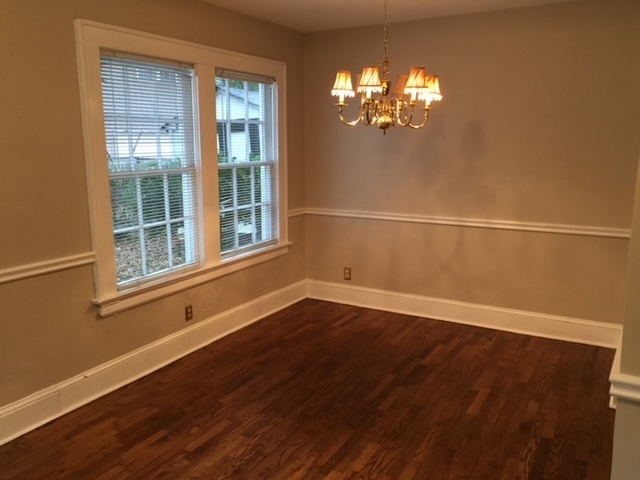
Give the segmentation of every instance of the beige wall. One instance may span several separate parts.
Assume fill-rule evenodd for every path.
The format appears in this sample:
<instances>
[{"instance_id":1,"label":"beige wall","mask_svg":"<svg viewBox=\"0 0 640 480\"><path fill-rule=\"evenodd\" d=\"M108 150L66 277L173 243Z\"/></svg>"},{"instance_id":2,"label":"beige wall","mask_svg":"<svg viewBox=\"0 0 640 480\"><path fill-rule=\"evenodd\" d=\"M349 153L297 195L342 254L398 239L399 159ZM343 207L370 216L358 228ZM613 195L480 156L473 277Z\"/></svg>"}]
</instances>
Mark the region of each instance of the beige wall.
<instances>
[{"instance_id":1,"label":"beige wall","mask_svg":"<svg viewBox=\"0 0 640 480\"><path fill-rule=\"evenodd\" d=\"M303 43L301 34L217 9L195 0L1 0L0 5L0 158L3 164L0 179L0 270L91 252L91 244L73 19L82 18L287 62L288 77L289 208L302 208L304 200L302 141L302 127L296 119L302 116ZM196 322L304 278L304 217L290 219L290 236L294 244L289 254L278 259L109 318L99 319L91 303L94 296L92 266L87 266L25 280L0 284L0 407L184 328L184 304L193 303Z\"/></svg>"},{"instance_id":2,"label":"beige wall","mask_svg":"<svg viewBox=\"0 0 640 480\"><path fill-rule=\"evenodd\" d=\"M393 76L419 63L440 76L444 101L435 105L430 123L425 130L392 129L384 136L373 128L341 126L329 92L337 69L360 70L364 64L378 63L382 55L382 27L319 33L305 36L305 106L306 206L329 211L329 215L307 217L307 276L320 281L341 281L343 265L353 266L353 285L620 324L623 319L628 239L351 219L330 216L332 211L345 210L457 219L535 223L550 226L629 229L640 140L640 3L632 1L584 1L390 25L389 51Z\"/></svg>"},{"instance_id":3,"label":"beige wall","mask_svg":"<svg viewBox=\"0 0 640 480\"><path fill-rule=\"evenodd\" d=\"M629 252L628 275L626 297L626 309L620 355L620 372L614 372L614 378L618 377L620 373L626 375L625 380L632 380L636 385L640 385L640 351L637 347L640 343L640 298L638 294L640 287L640 176L639 174L636 188L635 205L633 214L632 233ZM617 404L613 451L612 480L635 480L640 470L640 458L638 454L638 447L640 443L640 401L629 396L625 398L619 398ZM638 390L637 386L627 385L626 389L630 391Z\"/></svg>"},{"instance_id":4,"label":"beige wall","mask_svg":"<svg viewBox=\"0 0 640 480\"><path fill-rule=\"evenodd\" d=\"M611 480L637 480L640 467L640 460L638 457L638 448L640 444L640 402L629 400L619 399L617 405L615 422L613 456L611 478Z\"/></svg>"},{"instance_id":5,"label":"beige wall","mask_svg":"<svg viewBox=\"0 0 640 480\"><path fill-rule=\"evenodd\" d=\"M441 76L444 99L434 110L431 124L423 131L392 130L386 135L363 127L352 129L340 125L329 93L335 69L357 69L381 59L381 27L304 35L188 0L0 0L0 270L91 251L73 24L73 18L84 18L288 62L289 208L360 210L377 213L625 229L631 225L633 191L640 145L640 4L634 0L588 1L392 25L389 45L393 72L405 71L417 61ZM303 278L340 282L343 265L353 266L353 285L614 323L624 321L628 239L339 218L314 215L290 219L291 253L285 257L106 319L98 319L92 306L93 278L91 265L0 285L0 407L184 328L183 306L192 302L197 322ZM640 375L640 358L623 350L623 370ZM637 321L630 327L627 315L625 343L638 345Z\"/></svg>"},{"instance_id":6,"label":"beige wall","mask_svg":"<svg viewBox=\"0 0 640 480\"><path fill-rule=\"evenodd\" d=\"M640 343L640 228L640 173L639 171L635 196L635 207L633 212L632 233L629 252L626 297L626 307L623 336L620 355L621 359L621 372L627 374L636 376L640 379Z\"/></svg>"}]
</instances>

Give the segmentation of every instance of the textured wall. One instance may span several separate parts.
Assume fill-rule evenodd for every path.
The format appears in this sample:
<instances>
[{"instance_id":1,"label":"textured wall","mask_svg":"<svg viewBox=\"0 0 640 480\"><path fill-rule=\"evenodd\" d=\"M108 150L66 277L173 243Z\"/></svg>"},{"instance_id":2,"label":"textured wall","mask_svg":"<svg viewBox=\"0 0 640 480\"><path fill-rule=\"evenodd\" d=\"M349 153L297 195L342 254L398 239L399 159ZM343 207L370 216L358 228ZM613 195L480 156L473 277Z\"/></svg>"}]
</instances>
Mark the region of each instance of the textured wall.
<instances>
[{"instance_id":1,"label":"textured wall","mask_svg":"<svg viewBox=\"0 0 640 480\"><path fill-rule=\"evenodd\" d=\"M623 336L621 350L621 372L627 374L634 375L640 379L640 350L638 346L640 342L640 297L639 293L640 289L640 176L639 174L636 190L635 205L632 226L632 235L629 252L627 285L626 292L626 306ZM640 408L640 402L637 403L636 408Z\"/></svg>"},{"instance_id":2,"label":"textured wall","mask_svg":"<svg viewBox=\"0 0 640 480\"><path fill-rule=\"evenodd\" d=\"M591 235L606 229L629 231L640 142L640 63L639 4L631 1L583 1L390 25L389 43L392 77L420 63L440 76L444 100L435 106L426 130L392 129L384 136L373 128L341 126L329 94L336 69L360 70L363 65L380 62L382 54L382 27L311 34L305 37L306 206L323 212L307 218L307 275L321 281L341 281L342 265L353 266L353 285L620 324L623 320L628 238L610 238ZM479 219L480 223L515 226L515 231L481 227L432 225L428 222L443 216L457 224ZM553 229L584 227L586 234L576 235L524 231L532 224ZM358 219L357 211L389 215L393 221L411 215L419 223ZM335 216L346 209L351 218Z\"/></svg>"},{"instance_id":3,"label":"textured wall","mask_svg":"<svg viewBox=\"0 0 640 480\"><path fill-rule=\"evenodd\" d=\"M638 445L640 445L640 402L636 402L629 400L619 400L617 404L614 437L614 444L612 468L611 480L636 480L640 466L640 460L638 457Z\"/></svg>"},{"instance_id":4,"label":"textured wall","mask_svg":"<svg viewBox=\"0 0 640 480\"><path fill-rule=\"evenodd\" d=\"M288 75L289 187L289 208L301 208L304 200L302 141L302 127L296 119L302 117L303 41L300 34L218 9L196 0L46 0L3 0L0 4L0 150L2 169L0 180L0 270L91 252L91 243L73 19L82 18L286 62ZM287 256L108 318L98 318L93 307L93 267L85 266L53 274L0 284L0 407L184 328L184 304L193 303L196 322L304 278L304 217L296 217L290 220L290 238L295 242Z\"/></svg>"},{"instance_id":5,"label":"textured wall","mask_svg":"<svg viewBox=\"0 0 640 480\"><path fill-rule=\"evenodd\" d=\"M640 340L640 300L638 293L640 286L640 177L639 175L636 190L635 204L630 248L626 297L626 309L620 355L620 372L614 371L614 376L620 378L619 373L625 374L624 381L629 384L625 385L626 391L634 391L633 383L640 384L640 351L638 347ZM638 455L638 445L640 445L640 401L629 397L617 399L616 420L614 436L613 460L611 480L635 480L640 470L640 459Z\"/></svg>"},{"instance_id":6,"label":"textured wall","mask_svg":"<svg viewBox=\"0 0 640 480\"><path fill-rule=\"evenodd\" d=\"M389 45L394 75L420 63L441 76L444 101L436 106L430 126L421 132L394 130L385 135L365 128L350 129L339 124L329 92L336 69L358 70L365 64L379 62L382 52L381 27L302 35L190 0L3 0L0 4L0 209L0 270L91 251L73 19L83 18L284 61L288 70L289 207L308 207L333 212L342 210L498 222L620 229L630 228L634 182L640 144L640 32L640 4L632 0L587 1L392 25ZM622 324L628 239L341 218L311 215L290 219L291 253L285 257L106 319L97 318L92 306L93 278L91 266L0 285L0 405L4 405L184 328L183 305L193 302L197 321L304 278L339 282L343 265L352 265L354 285Z\"/></svg>"}]
</instances>

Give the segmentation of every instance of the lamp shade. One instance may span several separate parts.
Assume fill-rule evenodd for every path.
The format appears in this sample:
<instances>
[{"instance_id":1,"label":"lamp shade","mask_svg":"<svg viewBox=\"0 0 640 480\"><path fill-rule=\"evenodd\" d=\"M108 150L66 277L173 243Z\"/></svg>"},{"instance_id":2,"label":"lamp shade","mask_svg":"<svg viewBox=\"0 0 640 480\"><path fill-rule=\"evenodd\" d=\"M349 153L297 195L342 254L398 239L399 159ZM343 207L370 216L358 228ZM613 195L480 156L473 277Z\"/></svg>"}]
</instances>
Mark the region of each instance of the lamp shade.
<instances>
[{"instance_id":1,"label":"lamp shade","mask_svg":"<svg viewBox=\"0 0 640 480\"><path fill-rule=\"evenodd\" d=\"M433 101L438 101L442 100L442 96L439 87L439 79L436 75L432 75L427 77L427 83L429 90L429 95Z\"/></svg>"},{"instance_id":2,"label":"lamp shade","mask_svg":"<svg viewBox=\"0 0 640 480\"><path fill-rule=\"evenodd\" d=\"M367 98L371 98L371 93L376 92L382 92L382 84L380 80L379 71L378 66L367 66L363 69L358 86L357 91L366 93Z\"/></svg>"},{"instance_id":3,"label":"lamp shade","mask_svg":"<svg viewBox=\"0 0 640 480\"><path fill-rule=\"evenodd\" d=\"M355 93L352 86L351 75L351 71L338 71L336 77L336 78L331 94L339 97L343 100L345 96L354 97Z\"/></svg>"},{"instance_id":4,"label":"lamp shade","mask_svg":"<svg viewBox=\"0 0 640 480\"><path fill-rule=\"evenodd\" d=\"M397 78L396 84L393 91L394 96L398 97L402 97L404 95L405 91L406 84L408 80L408 76L406 75L399 75Z\"/></svg>"},{"instance_id":5,"label":"lamp shade","mask_svg":"<svg viewBox=\"0 0 640 480\"><path fill-rule=\"evenodd\" d=\"M442 100L442 96L440 92L439 85L439 80L437 76L427 76L426 81L428 88L426 91L423 91L418 94L418 100L424 100L428 107L432 101L438 101Z\"/></svg>"},{"instance_id":6,"label":"lamp shade","mask_svg":"<svg viewBox=\"0 0 640 480\"><path fill-rule=\"evenodd\" d=\"M424 67L412 67L410 73L407 83L406 88L418 88L426 86L426 79L427 75Z\"/></svg>"},{"instance_id":7,"label":"lamp shade","mask_svg":"<svg viewBox=\"0 0 640 480\"><path fill-rule=\"evenodd\" d=\"M424 67L412 67L404 91L404 93L411 95L411 99L415 100L418 95L423 95L428 92L427 79L426 71Z\"/></svg>"}]
</instances>

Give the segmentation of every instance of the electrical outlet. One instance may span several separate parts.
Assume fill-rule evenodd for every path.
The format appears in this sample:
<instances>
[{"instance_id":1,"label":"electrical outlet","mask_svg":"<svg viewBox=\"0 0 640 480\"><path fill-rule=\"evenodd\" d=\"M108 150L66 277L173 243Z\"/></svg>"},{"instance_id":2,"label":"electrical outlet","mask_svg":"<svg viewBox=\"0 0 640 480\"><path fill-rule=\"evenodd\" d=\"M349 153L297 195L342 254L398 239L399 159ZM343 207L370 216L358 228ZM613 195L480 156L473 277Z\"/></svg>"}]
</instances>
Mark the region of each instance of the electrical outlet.
<instances>
[{"instance_id":1,"label":"electrical outlet","mask_svg":"<svg viewBox=\"0 0 640 480\"><path fill-rule=\"evenodd\" d=\"M193 319L193 310L192 305L188 305L186 306L185 307L185 321L188 321Z\"/></svg>"},{"instance_id":2,"label":"electrical outlet","mask_svg":"<svg viewBox=\"0 0 640 480\"><path fill-rule=\"evenodd\" d=\"M344 267L343 272L343 279L349 281L351 280L351 267Z\"/></svg>"}]
</instances>

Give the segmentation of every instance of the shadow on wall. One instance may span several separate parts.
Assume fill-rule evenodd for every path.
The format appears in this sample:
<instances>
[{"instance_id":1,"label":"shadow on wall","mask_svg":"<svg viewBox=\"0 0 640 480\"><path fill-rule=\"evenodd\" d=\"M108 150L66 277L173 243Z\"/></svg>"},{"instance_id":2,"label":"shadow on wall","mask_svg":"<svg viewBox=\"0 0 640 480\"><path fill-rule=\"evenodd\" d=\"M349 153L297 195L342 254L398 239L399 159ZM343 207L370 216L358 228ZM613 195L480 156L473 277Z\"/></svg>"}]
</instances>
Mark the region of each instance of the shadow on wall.
<instances>
[{"instance_id":1,"label":"shadow on wall","mask_svg":"<svg viewBox=\"0 0 640 480\"><path fill-rule=\"evenodd\" d=\"M379 157L393 156L397 161L391 162L380 160L380 168L385 169L384 179L389 190L399 197L399 201L391 202L398 212L433 216L471 218L483 217L476 212L493 212L497 196L487 180L489 174L484 130L480 121L470 121L458 130L455 126L447 127L446 118L433 118L423 131L405 130L398 132L399 141L380 145ZM463 136L457 141L451 141L446 137L455 131L461 131ZM402 177L400 178L392 170L402 169ZM378 210L390 211L382 204Z\"/></svg>"},{"instance_id":2,"label":"shadow on wall","mask_svg":"<svg viewBox=\"0 0 640 480\"><path fill-rule=\"evenodd\" d=\"M446 211L452 216L460 216L464 218L479 216L471 212L466 211L469 206L473 206L473 212L490 212L493 204L497 201L495 191L487 184L487 155L484 129L480 121L472 120L467 123L462 131L459 147L459 154L454 158L449 158L447 175L443 178L444 182L440 184L437 190L437 196L442 205L441 211Z\"/></svg>"}]
</instances>

